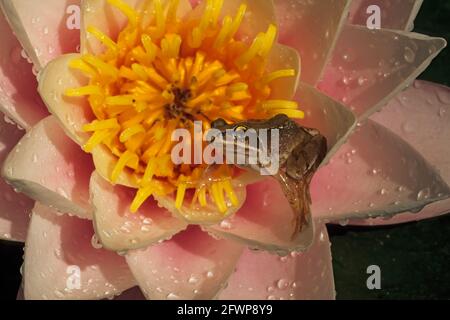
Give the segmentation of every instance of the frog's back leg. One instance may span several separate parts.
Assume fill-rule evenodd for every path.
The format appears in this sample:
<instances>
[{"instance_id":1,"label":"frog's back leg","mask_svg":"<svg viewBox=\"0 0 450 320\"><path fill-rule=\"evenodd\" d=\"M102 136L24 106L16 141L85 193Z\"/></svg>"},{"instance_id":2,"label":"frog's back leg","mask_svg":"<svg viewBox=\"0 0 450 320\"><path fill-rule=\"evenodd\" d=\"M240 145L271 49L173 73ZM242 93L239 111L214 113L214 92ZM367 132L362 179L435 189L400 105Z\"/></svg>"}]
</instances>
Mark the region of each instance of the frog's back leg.
<instances>
[{"instance_id":1,"label":"frog's back leg","mask_svg":"<svg viewBox=\"0 0 450 320\"><path fill-rule=\"evenodd\" d=\"M286 171L289 176L294 179L302 179L309 173L314 173L318 168L320 164L326 156L327 150L327 143L326 138L319 134L313 136L306 142L298 145L292 152L288 158L286 162Z\"/></svg>"}]
</instances>

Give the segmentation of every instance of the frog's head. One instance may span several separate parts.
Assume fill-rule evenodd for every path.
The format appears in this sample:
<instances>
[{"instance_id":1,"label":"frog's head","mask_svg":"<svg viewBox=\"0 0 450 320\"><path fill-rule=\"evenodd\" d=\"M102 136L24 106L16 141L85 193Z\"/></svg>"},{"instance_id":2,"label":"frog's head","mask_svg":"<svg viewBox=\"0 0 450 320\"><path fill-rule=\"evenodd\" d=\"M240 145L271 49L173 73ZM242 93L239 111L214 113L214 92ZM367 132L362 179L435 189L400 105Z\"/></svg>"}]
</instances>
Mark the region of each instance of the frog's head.
<instances>
[{"instance_id":1,"label":"frog's head","mask_svg":"<svg viewBox=\"0 0 450 320\"><path fill-rule=\"evenodd\" d=\"M279 143L283 136L282 132L293 122L285 115L278 115L268 120L251 120L229 124L223 119L218 119L211 123L211 128L220 132L222 138L220 142L225 146L228 154L232 149L238 166L248 168L261 172L265 175L273 175L279 170ZM272 135L276 132L276 136Z\"/></svg>"}]
</instances>

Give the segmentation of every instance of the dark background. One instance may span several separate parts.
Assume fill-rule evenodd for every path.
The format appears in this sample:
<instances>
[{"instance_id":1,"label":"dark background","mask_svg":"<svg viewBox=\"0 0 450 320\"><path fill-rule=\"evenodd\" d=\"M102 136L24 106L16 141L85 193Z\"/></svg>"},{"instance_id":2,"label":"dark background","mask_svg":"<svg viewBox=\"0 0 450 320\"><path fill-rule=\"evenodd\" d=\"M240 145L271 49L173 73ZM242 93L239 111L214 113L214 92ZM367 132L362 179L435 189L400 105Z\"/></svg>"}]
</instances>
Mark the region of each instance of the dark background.
<instances>
[{"instance_id":1,"label":"dark background","mask_svg":"<svg viewBox=\"0 0 450 320\"><path fill-rule=\"evenodd\" d=\"M337 295L337 299L450 299L450 215L431 220L392 227L364 228L328 226L332 244L333 262ZM23 245L0 241L0 299L15 299L21 279L19 270L22 263ZM445 37L450 44L450 0L425 0L416 22L415 31L429 35ZM450 49L445 49L420 78L450 86ZM366 270L369 265L379 265L382 272L382 290L369 291L366 286L367 275Z\"/></svg>"}]
</instances>

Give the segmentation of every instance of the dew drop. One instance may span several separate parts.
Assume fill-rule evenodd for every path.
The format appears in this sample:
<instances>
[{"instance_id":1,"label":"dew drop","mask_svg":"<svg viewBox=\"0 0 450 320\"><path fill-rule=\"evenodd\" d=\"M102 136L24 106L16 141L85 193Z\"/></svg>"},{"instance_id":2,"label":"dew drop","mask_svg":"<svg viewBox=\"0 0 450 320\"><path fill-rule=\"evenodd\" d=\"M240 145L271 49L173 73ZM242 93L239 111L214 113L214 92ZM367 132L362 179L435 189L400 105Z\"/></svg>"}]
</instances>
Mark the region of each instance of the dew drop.
<instances>
[{"instance_id":1,"label":"dew drop","mask_svg":"<svg viewBox=\"0 0 450 320\"><path fill-rule=\"evenodd\" d=\"M180 298L179 296L173 293L170 293L165 297L169 300L176 300Z\"/></svg>"},{"instance_id":2,"label":"dew drop","mask_svg":"<svg viewBox=\"0 0 450 320\"><path fill-rule=\"evenodd\" d=\"M426 200L430 198L431 192L429 188L425 188L425 189L420 190L417 195L417 201L421 201Z\"/></svg>"},{"instance_id":3,"label":"dew drop","mask_svg":"<svg viewBox=\"0 0 450 320\"><path fill-rule=\"evenodd\" d=\"M284 279L280 279L277 283L277 288L281 290L284 290L288 288L290 283L289 282L288 280Z\"/></svg>"},{"instance_id":4,"label":"dew drop","mask_svg":"<svg viewBox=\"0 0 450 320\"><path fill-rule=\"evenodd\" d=\"M91 239L91 244L94 249L101 249L103 247L99 240L98 239L96 235L97 234L93 234L92 238Z\"/></svg>"},{"instance_id":5,"label":"dew drop","mask_svg":"<svg viewBox=\"0 0 450 320\"><path fill-rule=\"evenodd\" d=\"M188 283L191 284L195 284L199 282L199 278L193 275L190 275L192 276L188 279Z\"/></svg>"},{"instance_id":6,"label":"dew drop","mask_svg":"<svg viewBox=\"0 0 450 320\"><path fill-rule=\"evenodd\" d=\"M405 47L404 57L405 61L409 63L413 63L415 61L416 55L414 51L410 48L409 47Z\"/></svg>"}]
</instances>

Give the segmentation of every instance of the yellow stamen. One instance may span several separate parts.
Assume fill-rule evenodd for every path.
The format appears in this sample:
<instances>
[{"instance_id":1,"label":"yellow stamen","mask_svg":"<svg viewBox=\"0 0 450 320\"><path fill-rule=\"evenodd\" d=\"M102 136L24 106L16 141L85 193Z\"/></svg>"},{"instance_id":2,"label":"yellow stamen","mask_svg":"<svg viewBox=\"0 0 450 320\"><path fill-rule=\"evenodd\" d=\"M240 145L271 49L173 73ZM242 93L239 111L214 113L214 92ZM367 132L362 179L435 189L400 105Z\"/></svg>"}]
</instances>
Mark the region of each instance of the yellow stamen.
<instances>
[{"instance_id":1,"label":"yellow stamen","mask_svg":"<svg viewBox=\"0 0 450 320\"><path fill-rule=\"evenodd\" d=\"M115 119L101 120L103 121L95 120L89 124L84 125L83 127L83 131L88 132L92 132L100 130L117 129L121 128L120 127L117 121L117 119L113 118Z\"/></svg>"},{"instance_id":2,"label":"yellow stamen","mask_svg":"<svg viewBox=\"0 0 450 320\"><path fill-rule=\"evenodd\" d=\"M268 109L294 109L294 110L298 108L298 104L294 101L282 100L268 100L264 102L263 103L263 108Z\"/></svg>"},{"instance_id":3,"label":"yellow stamen","mask_svg":"<svg viewBox=\"0 0 450 320\"><path fill-rule=\"evenodd\" d=\"M100 131L95 131L94 133L83 147L83 150L88 153L91 153L95 147L99 145L111 135L111 131L109 130L98 130Z\"/></svg>"},{"instance_id":4,"label":"yellow stamen","mask_svg":"<svg viewBox=\"0 0 450 320\"><path fill-rule=\"evenodd\" d=\"M139 189L135 197L132 202L131 207L130 205L130 210L132 213L136 213L145 201L151 196L154 191L154 190L153 186L149 186L144 188Z\"/></svg>"},{"instance_id":5,"label":"yellow stamen","mask_svg":"<svg viewBox=\"0 0 450 320\"><path fill-rule=\"evenodd\" d=\"M121 11L128 18L130 23L132 26L136 26L138 21L138 16L137 12L133 9L126 3L121 0L108 0L108 4L109 3Z\"/></svg>"},{"instance_id":6,"label":"yellow stamen","mask_svg":"<svg viewBox=\"0 0 450 320\"><path fill-rule=\"evenodd\" d=\"M181 183L178 187L175 203L176 208L179 209L182 207L185 195L186 189L187 187L185 183Z\"/></svg>"},{"instance_id":7,"label":"yellow stamen","mask_svg":"<svg viewBox=\"0 0 450 320\"><path fill-rule=\"evenodd\" d=\"M132 137L139 133L145 132L145 128L141 125L138 124L126 129L121 133L120 138L120 142L124 143L130 139Z\"/></svg>"},{"instance_id":8,"label":"yellow stamen","mask_svg":"<svg viewBox=\"0 0 450 320\"><path fill-rule=\"evenodd\" d=\"M96 28L92 26L88 26L87 31L97 38L100 42L108 48L115 52L117 52L118 48L117 44L110 38L105 34Z\"/></svg>"},{"instance_id":9,"label":"yellow stamen","mask_svg":"<svg viewBox=\"0 0 450 320\"><path fill-rule=\"evenodd\" d=\"M114 78L118 78L117 77L119 73L119 70L113 66L105 62L94 56L90 55L84 55L82 59L86 62L92 66L97 69L97 70L100 74Z\"/></svg>"},{"instance_id":10,"label":"yellow stamen","mask_svg":"<svg viewBox=\"0 0 450 320\"><path fill-rule=\"evenodd\" d=\"M117 162L112 172L111 176L111 180L114 184L117 181L121 173L122 173L126 166L128 166L132 168L136 168L138 164L139 160L138 156L137 155L130 152L131 151L127 151L122 154L122 155Z\"/></svg>"},{"instance_id":11,"label":"yellow stamen","mask_svg":"<svg viewBox=\"0 0 450 320\"><path fill-rule=\"evenodd\" d=\"M154 59L155 59L157 51L157 47L152 41L150 36L146 34L143 34L141 38L142 43L145 49L151 63Z\"/></svg>"},{"instance_id":12,"label":"yellow stamen","mask_svg":"<svg viewBox=\"0 0 450 320\"><path fill-rule=\"evenodd\" d=\"M294 69L287 69L285 70L279 70L268 74L261 79L261 83L262 85L266 85L273 81L277 79L289 77L294 77L296 74Z\"/></svg>"},{"instance_id":13,"label":"yellow stamen","mask_svg":"<svg viewBox=\"0 0 450 320\"><path fill-rule=\"evenodd\" d=\"M89 86L80 87L78 88L68 89L65 91L65 95L69 97L79 97L91 95L100 95L101 93L101 89L97 86L91 85L87 85Z\"/></svg>"},{"instance_id":14,"label":"yellow stamen","mask_svg":"<svg viewBox=\"0 0 450 320\"><path fill-rule=\"evenodd\" d=\"M80 59L75 59L71 61L70 60L69 67L73 69L77 69L81 71L85 74L91 77L96 76L97 74L96 70L89 65L87 63Z\"/></svg>"}]
</instances>

